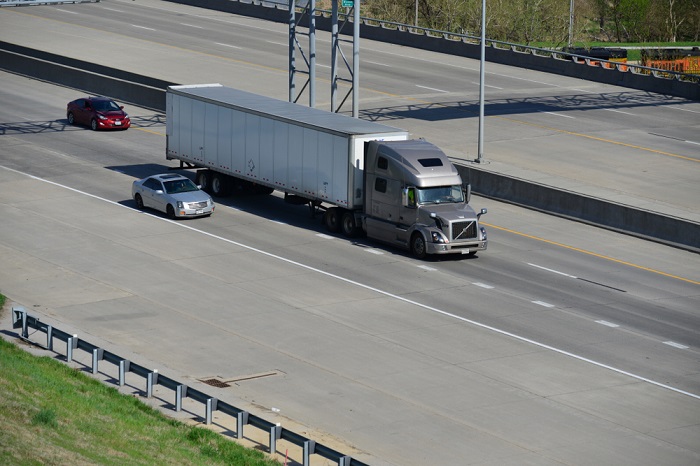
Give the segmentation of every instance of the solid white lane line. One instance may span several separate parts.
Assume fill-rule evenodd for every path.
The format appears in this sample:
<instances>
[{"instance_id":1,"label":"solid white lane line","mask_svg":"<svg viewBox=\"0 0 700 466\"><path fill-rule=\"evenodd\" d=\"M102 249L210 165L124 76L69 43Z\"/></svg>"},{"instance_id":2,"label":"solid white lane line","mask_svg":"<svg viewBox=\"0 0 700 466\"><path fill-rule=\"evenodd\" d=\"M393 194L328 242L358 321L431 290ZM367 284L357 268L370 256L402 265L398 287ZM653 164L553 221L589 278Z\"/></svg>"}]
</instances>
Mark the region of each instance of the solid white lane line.
<instances>
[{"instance_id":1,"label":"solid white lane line","mask_svg":"<svg viewBox=\"0 0 700 466\"><path fill-rule=\"evenodd\" d=\"M202 26L194 25L186 23L179 23L183 26L194 28L201 29L205 29Z\"/></svg>"},{"instance_id":2,"label":"solid white lane line","mask_svg":"<svg viewBox=\"0 0 700 466\"><path fill-rule=\"evenodd\" d=\"M131 26L135 28L143 29L146 30L155 31L157 30L149 27L148 27L137 25L132 24Z\"/></svg>"},{"instance_id":3,"label":"solid white lane line","mask_svg":"<svg viewBox=\"0 0 700 466\"><path fill-rule=\"evenodd\" d=\"M619 327L619 325L603 320L598 320L595 322L609 327L615 328Z\"/></svg>"},{"instance_id":4,"label":"solid white lane line","mask_svg":"<svg viewBox=\"0 0 700 466\"><path fill-rule=\"evenodd\" d=\"M317 236L324 239L334 239L334 237L333 236L321 233L319 233L315 235Z\"/></svg>"},{"instance_id":5,"label":"solid white lane line","mask_svg":"<svg viewBox=\"0 0 700 466\"><path fill-rule=\"evenodd\" d=\"M472 283L473 285L487 289L491 289L495 288L493 286L478 282L474 282L476 283Z\"/></svg>"},{"instance_id":6,"label":"solid white lane line","mask_svg":"<svg viewBox=\"0 0 700 466\"><path fill-rule=\"evenodd\" d=\"M671 341L665 341L664 344L680 349L688 349L689 347L685 345Z\"/></svg>"},{"instance_id":7,"label":"solid white lane line","mask_svg":"<svg viewBox=\"0 0 700 466\"><path fill-rule=\"evenodd\" d=\"M184 223L153 215L152 219L168 222L179 227L237 246L286 263L333 278L338 280L426 310L444 316L505 336L585 362L607 370L681 394L700 400L700 395L685 391L669 385L587 358L513 333L424 304L341 276L262 250L242 243L195 228ZM64 185L4 166L0 165L2 169L26 176L32 179L66 189L141 214L137 209Z\"/></svg>"}]
</instances>

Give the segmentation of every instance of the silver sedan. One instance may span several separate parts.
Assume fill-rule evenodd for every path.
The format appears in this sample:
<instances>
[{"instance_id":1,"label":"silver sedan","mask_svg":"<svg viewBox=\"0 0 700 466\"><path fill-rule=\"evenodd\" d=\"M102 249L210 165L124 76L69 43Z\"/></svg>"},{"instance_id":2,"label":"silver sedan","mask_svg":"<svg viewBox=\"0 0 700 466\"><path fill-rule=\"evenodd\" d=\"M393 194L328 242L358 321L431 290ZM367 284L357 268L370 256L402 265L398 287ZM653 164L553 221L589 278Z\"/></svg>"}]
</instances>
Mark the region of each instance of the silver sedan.
<instances>
[{"instance_id":1,"label":"silver sedan","mask_svg":"<svg viewBox=\"0 0 700 466\"><path fill-rule=\"evenodd\" d=\"M169 218L173 218L208 216L214 212L214 204L210 196L203 191L188 178L177 174L164 174L154 175L140 180L134 181L132 187L132 196L139 209L152 208L166 213Z\"/></svg>"}]
</instances>

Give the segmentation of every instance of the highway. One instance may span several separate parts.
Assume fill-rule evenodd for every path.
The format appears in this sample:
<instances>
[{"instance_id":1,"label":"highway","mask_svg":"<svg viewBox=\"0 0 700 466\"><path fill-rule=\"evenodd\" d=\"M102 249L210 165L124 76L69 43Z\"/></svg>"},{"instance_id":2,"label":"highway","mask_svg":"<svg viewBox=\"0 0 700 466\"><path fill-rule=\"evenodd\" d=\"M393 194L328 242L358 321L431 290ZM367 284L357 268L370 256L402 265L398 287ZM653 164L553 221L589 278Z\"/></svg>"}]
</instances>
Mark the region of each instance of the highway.
<instances>
[{"instance_id":1,"label":"highway","mask_svg":"<svg viewBox=\"0 0 700 466\"><path fill-rule=\"evenodd\" d=\"M0 258L0 291L33 311L194 380L215 374L226 377L275 372L273 376L242 382L222 396L336 439L370 464L697 464L700 460L700 287L700 261L696 254L475 196L473 206L488 208L489 250L472 259L419 261L372 241L329 236L305 207L289 207L277 196L220 198L214 217L173 223L158 215L138 213L129 197L132 180L173 167L165 158L164 115L129 105L134 127L126 132L98 133L66 125L65 104L79 95L76 91L0 72ZM488 151L494 154L516 152L525 168L544 154L560 155L544 162L564 171L609 163L609 177L600 183L634 183L634 171L656 170L659 192L649 196L665 206L679 189L688 195L674 200L673 207L697 216L697 133L699 104L632 92L631 96L614 87L493 65L489 74ZM26 44L49 37L43 48L176 82L217 82L284 99L287 95L285 26L149 0L0 10L0 39ZM361 116L399 127L439 144L454 158L467 158L463 140L474 141L478 62L368 42L364 48ZM611 164L597 145L614 148L618 157ZM627 154L637 162L616 166Z\"/></svg>"}]
</instances>

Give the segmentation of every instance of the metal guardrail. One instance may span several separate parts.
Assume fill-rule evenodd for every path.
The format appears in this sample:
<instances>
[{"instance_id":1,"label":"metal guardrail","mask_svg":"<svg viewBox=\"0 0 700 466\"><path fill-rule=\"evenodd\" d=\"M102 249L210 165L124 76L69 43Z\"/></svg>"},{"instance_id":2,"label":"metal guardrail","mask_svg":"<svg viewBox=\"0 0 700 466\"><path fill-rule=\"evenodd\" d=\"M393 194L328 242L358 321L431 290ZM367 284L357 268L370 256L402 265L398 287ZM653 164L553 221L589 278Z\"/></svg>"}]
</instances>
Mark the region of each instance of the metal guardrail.
<instances>
[{"instance_id":1,"label":"metal guardrail","mask_svg":"<svg viewBox=\"0 0 700 466\"><path fill-rule=\"evenodd\" d=\"M135 363L120 356L43 322L38 318L28 315L24 308L12 306L12 324L14 329L21 328L20 338L34 344L39 344L29 338L29 327L46 334L46 345L39 345L54 353L54 338L66 343L66 362L71 363L75 350L81 350L92 355L91 374L97 374L99 361L106 361L118 367L118 386L124 386L127 373L133 373L146 380L146 398L152 398L154 386L159 385L175 391L175 412L182 411L182 399L189 398L203 404L205 408L205 423L210 426L214 410L222 412L236 419L236 439L243 439L244 425L250 425L269 434L269 453L276 453L276 441L282 439L302 448L303 462L305 466L310 464L310 455L315 454L335 462L340 466L368 466L367 464L292 431L179 382L144 366Z\"/></svg>"},{"instance_id":2,"label":"metal guardrail","mask_svg":"<svg viewBox=\"0 0 700 466\"><path fill-rule=\"evenodd\" d=\"M77 3L96 3L101 1L99 0L0 0L0 7L9 6L27 6L31 5L52 4Z\"/></svg>"},{"instance_id":3,"label":"metal guardrail","mask_svg":"<svg viewBox=\"0 0 700 466\"><path fill-rule=\"evenodd\" d=\"M670 71L633 64L595 58L569 53L554 49L548 49L496 40L487 39L485 46L515 52L556 59L569 59L578 64L586 64L586 65L636 74L647 75L662 79L671 79L700 83L700 75ZM481 40L479 36L457 33L371 18L361 17L360 21L362 25L415 34L452 41L459 41L479 45ZM235 2L288 11L289 3L284 1L264 0L253 0L249 2L242 0L231 0ZM317 9L317 16L330 17L332 12L329 10ZM296 0L296 9L302 11L308 1L302 0ZM353 16L344 13L338 13L338 17L351 23Z\"/></svg>"}]
</instances>

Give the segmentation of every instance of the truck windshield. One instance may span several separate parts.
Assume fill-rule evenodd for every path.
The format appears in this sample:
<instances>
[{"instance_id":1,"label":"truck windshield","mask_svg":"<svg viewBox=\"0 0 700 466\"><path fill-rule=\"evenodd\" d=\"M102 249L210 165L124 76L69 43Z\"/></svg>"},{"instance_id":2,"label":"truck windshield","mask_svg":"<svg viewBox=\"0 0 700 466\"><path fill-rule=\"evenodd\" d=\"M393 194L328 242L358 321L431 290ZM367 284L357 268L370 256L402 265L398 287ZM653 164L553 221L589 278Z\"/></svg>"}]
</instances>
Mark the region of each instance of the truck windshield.
<instances>
[{"instance_id":1,"label":"truck windshield","mask_svg":"<svg viewBox=\"0 0 700 466\"><path fill-rule=\"evenodd\" d=\"M464 198L462 188L458 185L451 186L445 186L426 188L417 188L418 198L418 204L428 204L451 203L464 203Z\"/></svg>"}]
</instances>

